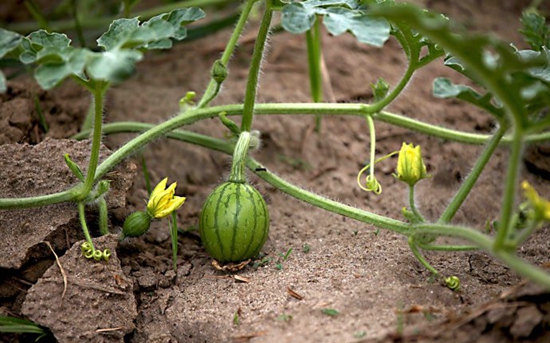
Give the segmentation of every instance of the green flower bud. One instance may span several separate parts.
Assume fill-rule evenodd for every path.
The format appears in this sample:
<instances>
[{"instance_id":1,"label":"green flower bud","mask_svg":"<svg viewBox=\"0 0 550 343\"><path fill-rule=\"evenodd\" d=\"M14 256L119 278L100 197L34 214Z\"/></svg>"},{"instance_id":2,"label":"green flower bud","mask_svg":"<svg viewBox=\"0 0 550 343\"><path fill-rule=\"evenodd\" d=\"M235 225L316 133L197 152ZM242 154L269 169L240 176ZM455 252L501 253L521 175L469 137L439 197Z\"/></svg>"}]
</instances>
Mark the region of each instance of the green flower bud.
<instances>
[{"instance_id":1,"label":"green flower bud","mask_svg":"<svg viewBox=\"0 0 550 343\"><path fill-rule=\"evenodd\" d=\"M399 152L397 167L397 173L393 175L399 180L413 186L419 181L430 176L427 173L426 167L424 164L421 153L420 146L414 147L412 143L408 145L404 142Z\"/></svg>"},{"instance_id":2,"label":"green flower bud","mask_svg":"<svg viewBox=\"0 0 550 343\"><path fill-rule=\"evenodd\" d=\"M539 193L526 181L523 181L521 186L524 192L524 196L528 199L528 203L532 210L532 215L536 221L545 221L550 222L550 201L540 197Z\"/></svg>"},{"instance_id":3,"label":"green flower bud","mask_svg":"<svg viewBox=\"0 0 550 343\"><path fill-rule=\"evenodd\" d=\"M123 237L137 237L143 235L149 229L152 218L149 214L145 212L137 211L128 216L124 222L123 229L122 233Z\"/></svg>"},{"instance_id":4,"label":"green flower bud","mask_svg":"<svg viewBox=\"0 0 550 343\"><path fill-rule=\"evenodd\" d=\"M228 71L226 67L222 62L221 60L216 60L211 70L211 76L216 82L216 83L220 84L224 82L228 75Z\"/></svg>"}]
</instances>

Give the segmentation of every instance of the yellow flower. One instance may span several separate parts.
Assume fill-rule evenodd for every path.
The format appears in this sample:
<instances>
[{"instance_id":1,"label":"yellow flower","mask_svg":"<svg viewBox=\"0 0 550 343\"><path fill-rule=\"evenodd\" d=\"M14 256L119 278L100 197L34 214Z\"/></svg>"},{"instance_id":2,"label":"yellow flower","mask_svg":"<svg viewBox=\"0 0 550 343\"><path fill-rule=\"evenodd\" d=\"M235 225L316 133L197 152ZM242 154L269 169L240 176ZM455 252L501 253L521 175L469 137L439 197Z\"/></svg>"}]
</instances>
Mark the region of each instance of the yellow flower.
<instances>
[{"instance_id":1,"label":"yellow flower","mask_svg":"<svg viewBox=\"0 0 550 343\"><path fill-rule=\"evenodd\" d=\"M522 181L522 188L524 192L524 195L533 209L535 217L535 220L541 220L550 221L550 201L547 200L540 197L538 193L527 181Z\"/></svg>"},{"instance_id":2,"label":"yellow flower","mask_svg":"<svg viewBox=\"0 0 550 343\"><path fill-rule=\"evenodd\" d=\"M412 143L408 145L404 142L399 152L397 166L397 174L394 176L401 181L413 186L419 181L425 178L429 177L427 173L426 167L424 164L421 153L420 146L414 147Z\"/></svg>"},{"instance_id":3,"label":"yellow flower","mask_svg":"<svg viewBox=\"0 0 550 343\"><path fill-rule=\"evenodd\" d=\"M166 188L168 178L165 178L156 186L152 192L149 200L147 204L147 212L154 218L162 218L167 216L177 209L182 206L186 199L185 197L174 196L175 189L177 185L176 181Z\"/></svg>"}]
</instances>

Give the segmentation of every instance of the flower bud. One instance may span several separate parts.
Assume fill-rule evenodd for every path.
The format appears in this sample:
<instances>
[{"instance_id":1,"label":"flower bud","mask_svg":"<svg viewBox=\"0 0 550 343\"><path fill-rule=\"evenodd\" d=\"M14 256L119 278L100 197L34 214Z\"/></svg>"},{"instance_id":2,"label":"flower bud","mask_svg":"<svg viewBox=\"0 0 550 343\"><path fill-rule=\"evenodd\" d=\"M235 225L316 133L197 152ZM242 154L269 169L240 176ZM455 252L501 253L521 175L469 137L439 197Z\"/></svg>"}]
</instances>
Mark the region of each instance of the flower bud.
<instances>
[{"instance_id":1,"label":"flower bud","mask_svg":"<svg viewBox=\"0 0 550 343\"><path fill-rule=\"evenodd\" d=\"M216 60L211 70L211 75L212 79L214 79L216 83L220 84L224 82L228 75L228 71L226 67L222 62L221 60Z\"/></svg>"},{"instance_id":2,"label":"flower bud","mask_svg":"<svg viewBox=\"0 0 550 343\"><path fill-rule=\"evenodd\" d=\"M150 198L147 204L147 211L150 217L160 219L169 215L180 207L181 207L187 198L174 195L177 184L176 182L172 183L169 187L166 187L168 178L165 178L157 185L151 193Z\"/></svg>"},{"instance_id":3,"label":"flower bud","mask_svg":"<svg viewBox=\"0 0 550 343\"><path fill-rule=\"evenodd\" d=\"M145 212L137 211L128 216L124 222L123 229L122 233L123 237L137 237L143 235L149 229L152 218L149 214Z\"/></svg>"},{"instance_id":4,"label":"flower bud","mask_svg":"<svg viewBox=\"0 0 550 343\"><path fill-rule=\"evenodd\" d=\"M414 147L412 143L408 145L404 142L399 152L397 167L397 173L393 175L399 180L413 186L419 181L429 177L421 155L420 146Z\"/></svg>"},{"instance_id":5,"label":"flower bud","mask_svg":"<svg viewBox=\"0 0 550 343\"><path fill-rule=\"evenodd\" d=\"M521 186L524 192L524 196L528 201L529 206L531 207L533 216L536 221L550 221L550 201L540 197L539 193L526 181L523 181Z\"/></svg>"}]
</instances>

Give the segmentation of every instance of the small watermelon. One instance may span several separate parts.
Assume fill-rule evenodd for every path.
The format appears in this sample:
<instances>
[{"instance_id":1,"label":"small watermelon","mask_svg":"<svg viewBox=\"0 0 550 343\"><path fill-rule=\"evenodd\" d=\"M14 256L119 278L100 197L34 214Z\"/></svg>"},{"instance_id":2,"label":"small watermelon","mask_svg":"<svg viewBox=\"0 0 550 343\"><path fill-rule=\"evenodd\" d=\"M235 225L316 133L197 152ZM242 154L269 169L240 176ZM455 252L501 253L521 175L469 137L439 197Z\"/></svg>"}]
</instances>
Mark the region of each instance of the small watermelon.
<instances>
[{"instance_id":1,"label":"small watermelon","mask_svg":"<svg viewBox=\"0 0 550 343\"><path fill-rule=\"evenodd\" d=\"M268 209L262 195L251 185L245 182L238 182L228 181L217 187L210 195L205 202L200 215L199 230L203 244L207 252L218 261L223 263L243 261L255 257L259 253L267 238L270 224Z\"/></svg>"}]
</instances>

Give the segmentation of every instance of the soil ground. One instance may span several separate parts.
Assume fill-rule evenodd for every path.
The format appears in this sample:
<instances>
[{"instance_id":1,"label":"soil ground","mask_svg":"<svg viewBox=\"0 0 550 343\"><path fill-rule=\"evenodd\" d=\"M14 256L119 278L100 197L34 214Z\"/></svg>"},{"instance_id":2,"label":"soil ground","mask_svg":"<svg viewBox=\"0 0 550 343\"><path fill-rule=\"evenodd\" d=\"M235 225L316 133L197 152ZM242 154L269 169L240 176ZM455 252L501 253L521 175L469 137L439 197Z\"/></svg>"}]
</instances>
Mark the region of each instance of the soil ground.
<instances>
[{"instance_id":1,"label":"soil ground","mask_svg":"<svg viewBox=\"0 0 550 343\"><path fill-rule=\"evenodd\" d=\"M124 179L133 181L133 185L121 181L114 187L127 195L111 204L111 232L117 232L128 213L143 209L147 196L143 174L137 171L143 155L154 183L165 177L178 182L177 194L188 197L177 218L181 231L176 273L171 268L171 243L166 221L156 222L145 236L116 244L110 235L96 243L117 248L111 262L94 267L78 256L79 246L72 244L82 239L74 205L56 210L71 214L52 224L57 215L50 207L36 210L47 214L30 228L57 227L53 244L68 275L67 293L62 295L63 277L49 249L37 242L15 262L3 266L0 278L0 312L25 316L51 329L60 342L395 342L550 342L550 294L524 281L486 253L425 253L429 261L444 275L457 275L462 283L457 293L430 279L430 273L415 260L404 237L308 205L287 196L249 172L250 180L267 199L271 217L270 235L262 253L272 262L235 273L217 272L201 245L197 230L201 205L212 189L228 175L230 159L226 155L183 143L161 139L126 161ZM314 117L257 116L253 126L261 132L262 147L253 154L265 167L299 186L344 203L398 219L406 200L406 189L391 176L397 159L390 159L378 165L378 177L384 189L380 196L362 192L356 185L355 177L368 158L369 132L363 119L352 117L323 117L321 134L313 132ZM129 120L158 124L178 112L178 100L189 90L200 92L206 87L210 65L217 59L230 32L225 30L209 38L179 45L167 52L153 53L139 65L134 78L108 92L105 122ZM90 99L69 82L51 92L42 92L27 79L12 81L8 94L0 96L0 143L4 144L0 161L7 161L24 142L49 151L43 144L64 145L53 140L70 137L80 127ZM481 147L444 141L376 122L379 156L399 149L403 141L419 144L432 178L419 183L417 197L420 210L431 220L437 217L469 171ZM336 37L324 36L324 52L333 91L326 96L338 102L368 101L373 97L369 84L382 77L394 85L404 71L406 62L396 42L391 39L382 50L363 45L348 35ZM439 60L419 72L404 93L388 110L431 123L471 132L490 133L495 126L490 116L460 102L432 98L431 83L436 75L461 80ZM261 102L310 102L304 37L283 33L272 36L257 98ZM430 1L424 2L475 30L492 32L521 47L518 19L522 4L516 2ZM497 152L454 222L484 228L486 221L497 218L508 153L504 147ZM71 185L70 173L51 179L60 172L39 172L49 161L21 160L26 172L0 179L0 196L31 195L25 190L52 180ZM231 63L229 78L216 104L242 102L255 28L252 23ZM526 158L535 174L525 167L521 176L549 197L548 148L543 145L529 148ZM548 265L548 227L544 227L522 248L519 255L537 265ZM218 120L206 120L185 129L222 138L225 130ZM38 96L51 130L45 135L36 119L33 96ZM128 134L105 137L105 144L113 151L132 136ZM0 235L7 232L15 212L0 211ZM26 336L3 335L0 340L12 342L29 340ZM59 154L51 157L51 165L63 164ZM336 315L327 314L327 308L339 311ZM280 256L292 249L286 261Z\"/></svg>"}]
</instances>

